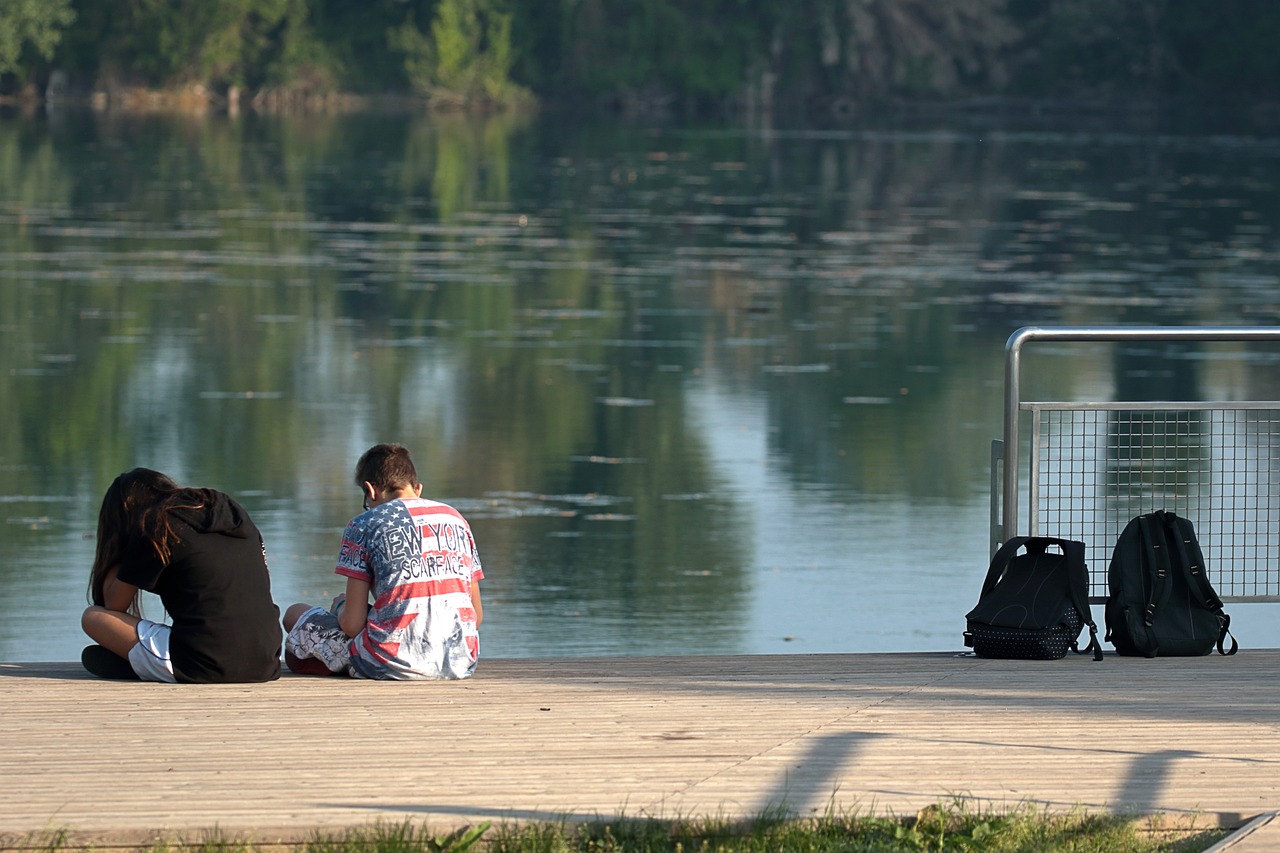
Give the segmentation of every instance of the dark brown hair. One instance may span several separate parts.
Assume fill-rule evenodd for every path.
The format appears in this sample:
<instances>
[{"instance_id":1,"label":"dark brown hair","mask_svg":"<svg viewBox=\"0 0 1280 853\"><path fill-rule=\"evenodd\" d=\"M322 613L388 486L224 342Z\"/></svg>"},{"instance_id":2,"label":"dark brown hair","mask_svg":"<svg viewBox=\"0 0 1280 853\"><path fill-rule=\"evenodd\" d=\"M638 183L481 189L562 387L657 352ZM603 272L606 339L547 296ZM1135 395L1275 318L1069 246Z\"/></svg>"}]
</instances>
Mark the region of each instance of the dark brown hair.
<instances>
[{"instance_id":1,"label":"dark brown hair","mask_svg":"<svg viewBox=\"0 0 1280 853\"><path fill-rule=\"evenodd\" d=\"M169 519L169 511L180 507L196 508L208 505L214 499L208 489L182 488L163 473L145 468L136 468L118 476L105 493L99 514L96 550L89 585L89 598L95 605L105 605L105 578L109 570L119 566L131 540L138 536L150 544L163 564L168 564L174 534ZM129 612L138 614L137 596L129 607Z\"/></svg>"},{"instance_id":2,"label":"dark brown hair","mask_svg":"<svg viewBox=\"0 0 1280 853\"><path fill-rule=\"evenodd\" d=\"M401 489L419 485L415 467L406 448L398 444L378 444L366 451L359 459L355 471L355 484L361 487L366 481L381 489Z\"/></svg>"}]
</instances>

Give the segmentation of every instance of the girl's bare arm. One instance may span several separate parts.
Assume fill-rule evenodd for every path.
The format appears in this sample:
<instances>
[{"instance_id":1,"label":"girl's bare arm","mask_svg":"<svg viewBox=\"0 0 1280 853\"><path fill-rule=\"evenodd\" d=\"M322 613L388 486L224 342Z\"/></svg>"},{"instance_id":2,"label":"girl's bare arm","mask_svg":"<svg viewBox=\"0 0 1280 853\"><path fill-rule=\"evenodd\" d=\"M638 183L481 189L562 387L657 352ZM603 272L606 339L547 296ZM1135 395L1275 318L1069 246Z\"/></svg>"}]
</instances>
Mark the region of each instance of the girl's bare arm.
<instances>
[{"instance_id":1,"label":"girl's bare arm","mask_svg":"<svg viewBox=\"0 0 1280 853\"><path fill-rule=\"evenodd\" d=\"M136 599L139 590L137 586L121 581L117 578L118 567L112 567L107 571L103 586L104 594L104 605L107 609L122 612L127 612Z\"/></svg>"}]
</instances>

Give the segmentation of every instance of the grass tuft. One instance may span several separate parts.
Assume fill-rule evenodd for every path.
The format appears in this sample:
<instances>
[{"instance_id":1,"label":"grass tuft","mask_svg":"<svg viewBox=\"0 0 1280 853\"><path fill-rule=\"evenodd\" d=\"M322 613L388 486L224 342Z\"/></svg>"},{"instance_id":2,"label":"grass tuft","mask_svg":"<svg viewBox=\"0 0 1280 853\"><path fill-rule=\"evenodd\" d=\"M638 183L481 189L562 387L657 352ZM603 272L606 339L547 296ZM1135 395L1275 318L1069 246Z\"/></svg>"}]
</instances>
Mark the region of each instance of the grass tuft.
<instances>
[{"instance_id":1,"label":"grass tuft","mask_svg":"<svg viewBox=\"0 0 1280 853\"><path fill-rule=\"evenodd\" d=\"M487 821L477 827L464 827L446 835L430 836L424 827L416 827L408 821L398 824L377 824L368 828L349 830L338 836L318 835L299 849L301 853L462 853L471 849L489 828L492 823Z\"/></svg>"},{"instance_id":2,"label":"grass tuft","mask_svg":"<svg viewBox=\"0 0 1280 853\"><path fill-rule=\"evenodd\" d=\"M1182 822L1089 813L1081 810L1058 814L1028 804L1001 811L976 809L960 799L923 808L913 817L832 812L817 818L796 818L774 811L744 822L721 818L657 820L622 817L590 823L555 822L484 824L437 836L413 822L383 823L337 833L318 833L308 841L290 847L274 844L259 848L250 843L211 837L195 844L152 845L148 853L252 853L288 850L300 853L599 853L845 853L851 851L866 853L1080 853L1199 853L1223 838L1224 829L1197 830ZM53 853L69 849L66 833L50 832L21 847Z\"/></svg>"},{"instance_id":3,"label":"grass tuft","mask_svg":"<svg viewBox=\"0 0 1280 853\"><path fill-rule=\"evenodd\" d=\"M1057 815L1024 806L1005 812L973 812L959 802L923 808L913 819L884 816L831 814L813 819L762 818L742 825L720 820L618 820L593 824L542 824L531 826L500 826L484 849L496 853L676 853L775 853L782 850L809 853L843 853L848 850L869 853L913 853L917 851L978 851L989 853L1058 851L1112 853L1196 853L1214 844L1224 833L1219 830L1152 835L1126 817L1075 812Z\"/></svg>"}]
</instances>

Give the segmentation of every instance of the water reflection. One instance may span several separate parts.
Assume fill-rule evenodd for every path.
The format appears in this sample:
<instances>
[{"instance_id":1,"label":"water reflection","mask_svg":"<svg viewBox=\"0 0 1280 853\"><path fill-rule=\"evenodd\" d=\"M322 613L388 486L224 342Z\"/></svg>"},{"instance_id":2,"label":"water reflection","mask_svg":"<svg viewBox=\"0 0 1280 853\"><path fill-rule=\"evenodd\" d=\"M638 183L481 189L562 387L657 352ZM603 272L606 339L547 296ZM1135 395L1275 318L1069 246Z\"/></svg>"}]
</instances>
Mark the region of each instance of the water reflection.
<instances>
[{"instance_id":1,"label":"water reflection","mask_svg":"<svg viewBox=\"0 0 1280 853\"><path fill-rule=\"evenodd\" d=\"M348 471L361 450L377 440L401 440L413 449L429 493L458 505L472 520L487 569L485 653L503 655L953 649L986 562L987 442L999 433L1002 343L1018 325L1061 322L1273 323L1277 312L1275 141L971 131L756 135L725 128L636 129L390 116L202 119L65 114L46 121L0 119L1 376L0 505L9 560L0 570L6 603L59 627L50 645L32 643L30 623L0 625L0 658L73 658L99 495L118 472L142 464L241 496L267 535L277 599L314 600L339 590L331 568L341 526L360 504ZM1274 362L1235 367L1208 362L1198 389L1175 362L1167 386L1183 393L1271 394L1277 384ZM1078 392L1110 382L1094 355L1053 357L1052 380Z\"/></svg>"}]
</instances>

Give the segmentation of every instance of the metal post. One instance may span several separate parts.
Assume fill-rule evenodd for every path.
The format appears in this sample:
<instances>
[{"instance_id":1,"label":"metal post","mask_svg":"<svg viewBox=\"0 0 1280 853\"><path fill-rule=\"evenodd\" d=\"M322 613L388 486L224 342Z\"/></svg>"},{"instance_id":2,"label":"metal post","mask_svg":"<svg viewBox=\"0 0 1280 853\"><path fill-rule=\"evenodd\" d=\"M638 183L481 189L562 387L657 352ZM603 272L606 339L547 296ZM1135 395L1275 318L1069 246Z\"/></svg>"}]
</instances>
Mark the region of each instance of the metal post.
<instances>
[{"instance_id":1,"label":"metal post","mask_svg":"<svg viewBox=\"0 0 1280 853\"><path fill-rule=\"evenodd\" d=\"M1023 327L1012 333L1006 344L1005 383L1003 501L1000 525L1002 542L1016 535L1018 530L1019 439L1021 350L1031 340L1085 342L1196 341L1222 341L1236 342L1280 340L1280 327L1228 326L1193 327L1121 326L1111 327L1064 326L1060 327Z\"/></svg>"}]
</instances>

